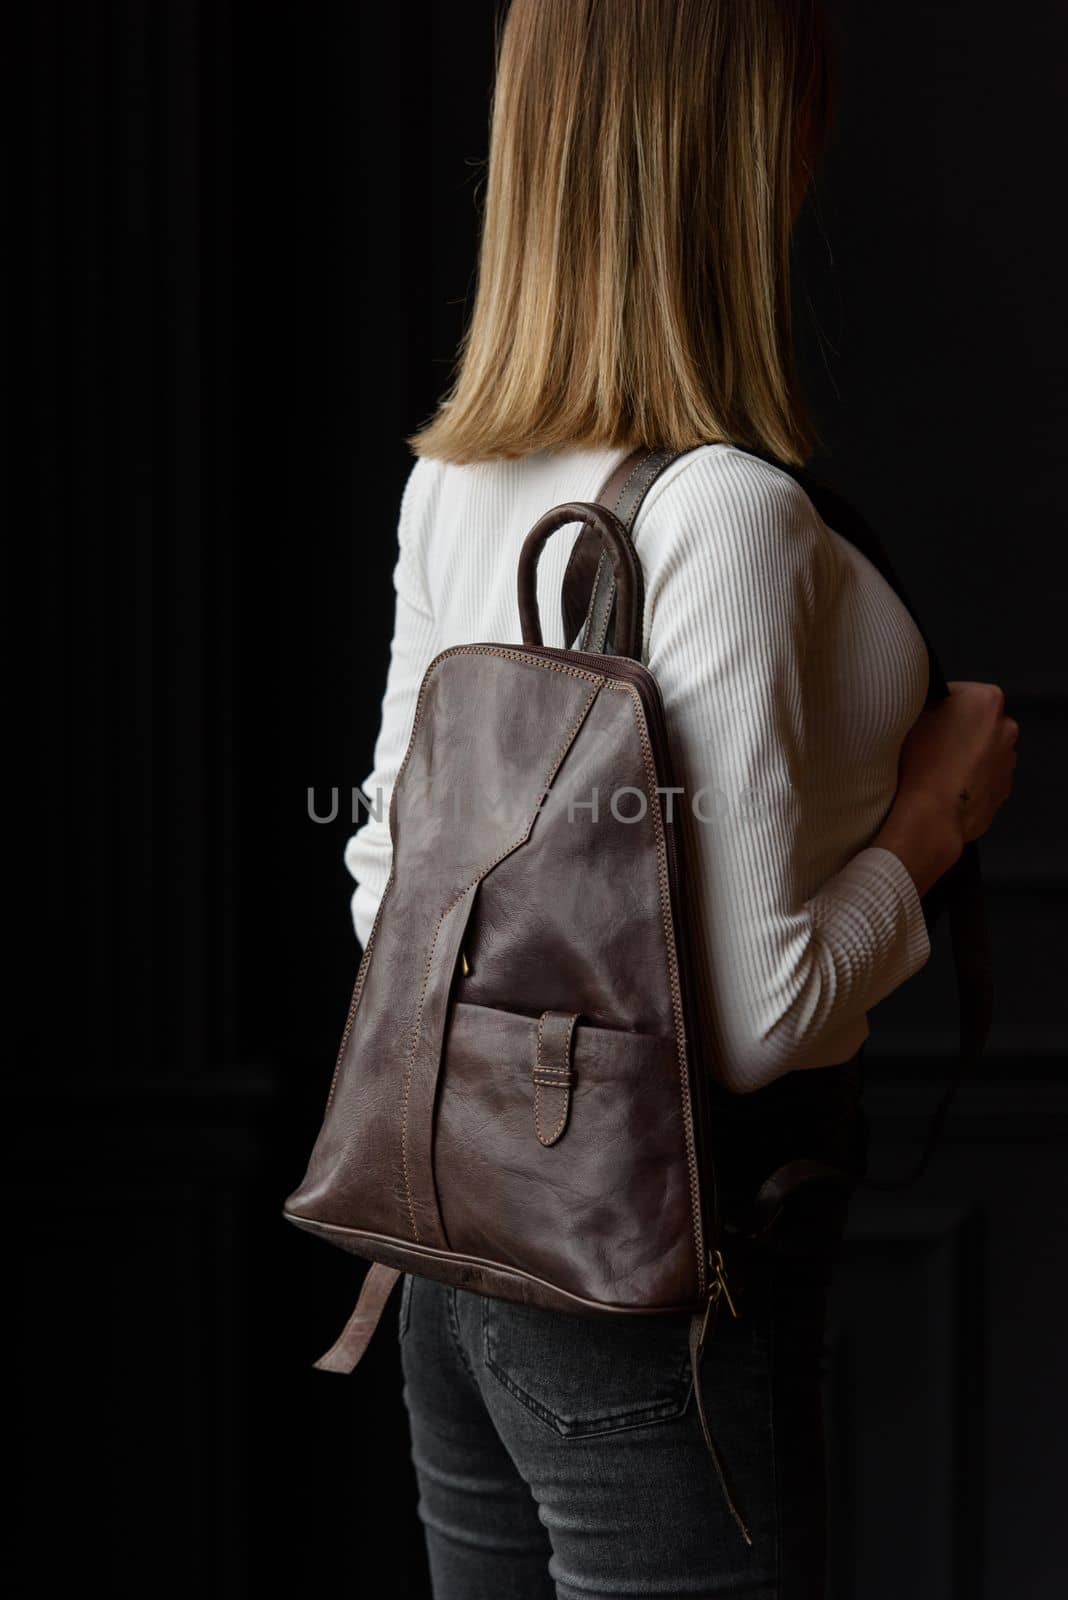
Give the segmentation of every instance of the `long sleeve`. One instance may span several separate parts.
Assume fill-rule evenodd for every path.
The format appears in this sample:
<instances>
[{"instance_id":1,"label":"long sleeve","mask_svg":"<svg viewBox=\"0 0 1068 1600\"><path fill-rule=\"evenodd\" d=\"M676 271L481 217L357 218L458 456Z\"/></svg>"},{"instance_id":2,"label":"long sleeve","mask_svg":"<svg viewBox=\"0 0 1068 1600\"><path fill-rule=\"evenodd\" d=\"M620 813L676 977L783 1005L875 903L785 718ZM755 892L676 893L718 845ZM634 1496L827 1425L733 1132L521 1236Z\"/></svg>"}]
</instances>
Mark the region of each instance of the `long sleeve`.
<instances>
[{"instance_id":1,"label":"long sleeve","mask_svg":"<svg viewBox=\"0 0 1068 1600\"><path fill-rule=\"evenodd\" d=\"M428 458L416 458L402 493L397 535L397 554L392 576L395 604L391 651L372 768L359 784L370 805L367 818L346 843L344 861L357 884L351 900L353 924L361 946L366 947L374 917L389 875L392 852L389 824L389 804L393 786L410 737L420 682L437 649L437 636L420 547L420 535L424 530L431 484L439 464Z\"/></svg>"},{"instance_id":2,"label":"long sleeve","mask_svg":"<svg viewBox=\"0 0 1068 1600\"><path fill-rule=\"evenodd\" d=\"M737 1093L755 1090L790 1070L831 1064L851 1056L870 1031L864 1013L925 963L931 948L915 883L897 855L879 847L863 847L817 887L803 881L799 840L819 836L821 795L810 783L808 755L824 705L816 703L807 665L819 646L829 535L804 492L789 476L737 452L728 464L698 454L663 497L638 542L654 563L646 599L647 663L660 684L678 769L697 957L703 974L702 1003L716 1048L711 1070Z\"/></svg>"}]
</instances>

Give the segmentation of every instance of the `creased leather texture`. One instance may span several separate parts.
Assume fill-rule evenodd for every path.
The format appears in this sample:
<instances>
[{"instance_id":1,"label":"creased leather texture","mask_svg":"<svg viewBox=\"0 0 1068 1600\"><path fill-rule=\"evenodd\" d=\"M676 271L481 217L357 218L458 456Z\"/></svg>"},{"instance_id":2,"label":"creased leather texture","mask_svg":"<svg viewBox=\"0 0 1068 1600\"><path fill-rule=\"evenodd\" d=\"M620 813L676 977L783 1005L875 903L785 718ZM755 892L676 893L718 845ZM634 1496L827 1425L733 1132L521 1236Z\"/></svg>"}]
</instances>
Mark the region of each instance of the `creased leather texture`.
<instances>
[{"instance_id":1,"label":"creased leather texture","mask_svg":"<svg viewBox=\"0 0 1068 1600\"><path fill-rule=\"evenodd\" d=\"M679 1303L692 1295L693 1259L681 1100L674 1038L576 1024L573 1041L574 1085L565 1133L547 1149L534 1136L530 1063L534 1060L539 1019L461 1002L456 1008L447 1044L435 1159L449 1238L467 1254L529 1270L578 1296L613 1303Z\"/></svg>"},{"instance_id":2,"label":"creased leather texture","mask_svg":"<svg viewBox=\"0 0 1068 1600\"><path fill-rule=\"evenodd\" d=\"M455 1261L444 1281L469 1282L472 1265L506 1269L491 1292L532 1303L574 1302L588 1312L694 1308L704 1291L704 1224L665 832L653 735L638 688L558 652L479 644L456 647L437 656L424 678L409 747L390 802L393 869L363 961L326 1115L303 1182L285 1204L290 1220L367 1254L420 1272L429 1251ZM539 1025L542 1031L541 1070L567 1074L537 1086Z\"/></svg>"}]
</instances>

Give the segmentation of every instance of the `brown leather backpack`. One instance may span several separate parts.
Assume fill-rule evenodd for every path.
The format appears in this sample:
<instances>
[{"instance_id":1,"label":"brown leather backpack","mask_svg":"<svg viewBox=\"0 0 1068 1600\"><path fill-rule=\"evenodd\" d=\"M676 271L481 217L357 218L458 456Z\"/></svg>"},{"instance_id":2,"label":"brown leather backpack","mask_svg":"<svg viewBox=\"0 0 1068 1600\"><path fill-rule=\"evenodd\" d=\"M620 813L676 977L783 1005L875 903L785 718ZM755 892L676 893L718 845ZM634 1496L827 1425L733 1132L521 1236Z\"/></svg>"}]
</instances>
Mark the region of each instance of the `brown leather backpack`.
<instances>
[{"instance_id":1,"label":"brown leather backpack","mask_svg":"<svg viewBox=\"0 0 1068 1600\"><path fill-rule=\"evenodd\" d=\"M683 840L662 704L655 679L641 662L644 581L629 529L652 482L681 452L639 449L615 469L595 502L566 502L547 511L525 537L517 569L522 642L471 643L445 649L429 664L420 688L410 740L389 804L393 866L358 971L322 1126L303 1181L284 1203L288 1221L373 1262L347 1327L316 1367L345 1372L356 1366L402 1270L504 1299L590 1316L688 1314L693 1386L704 1434L737 1525L748 1541L708 1427L699 1380L701 1352L721 1301L738 1314L727 1278L710 1128L710 1070L698 1031L684 896ZM568 564L563 602L566 639L582 628L581 649L542 645L535 574L543 544L558 528L584 523ZM827 1175L802 1162L769 1177L765 1198L777 1206L792 1184Z\"/></svg>"}]
</instances>

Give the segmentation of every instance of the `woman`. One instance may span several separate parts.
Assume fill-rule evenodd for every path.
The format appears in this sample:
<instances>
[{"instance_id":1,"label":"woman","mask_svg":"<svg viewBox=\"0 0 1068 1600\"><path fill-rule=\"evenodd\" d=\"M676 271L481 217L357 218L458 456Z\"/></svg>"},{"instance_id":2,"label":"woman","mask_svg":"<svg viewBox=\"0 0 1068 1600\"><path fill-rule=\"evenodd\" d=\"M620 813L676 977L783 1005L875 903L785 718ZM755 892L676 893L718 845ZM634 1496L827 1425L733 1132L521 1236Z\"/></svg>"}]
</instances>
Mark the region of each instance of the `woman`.
<instances>
[{"instance_id":1,"label":"woman","mask_svg":"<svg viewBox=\"0 0 1068 1600\"><path fill-rule=\"evenodd\" d=\"M872 565L822 520L793 478L765 458L798 465L811 445L790 355L789 236L828 125L826 34L812 0L512 0L499 45L477 295L451 394L411 443L418 454L401 501L394 642L373 769L362 786L387 800L411 731L418 685L432 655L459 642L520 639L514 576L522 537L550 505L594 498L612 468L639 443L685 450L646 496L633 531L646 579L642 658L660 683L683 788L716 796L699 823L685 807L704 985L703 1007L720 1107L725 1213L740 1228L758 1182L785 1159L816 1155L861 1173L865 1139L857 1083L869 1009L923 966L931 950L920 898L988 824L1010 790L1015 728L994 685L956 683L946 702L926 712L927 654L911 618ZM820 1405L825 1293L844 1219L842 1204L798 1215L743 1262L744 1316L722 1317L704 1363L707 1404L753 1544L736 1537L685 1381L686 1327L659 1319L581 1319L405 1277L398 1325L422 1521L438 1600L639 1595L822 1594L825 1508ZM386 806L349 841L355 929L365 945L390 866ZM545 548L538 575L543 617L556 617L569 540L561 534Z\"/></svg>"}]
</instances>

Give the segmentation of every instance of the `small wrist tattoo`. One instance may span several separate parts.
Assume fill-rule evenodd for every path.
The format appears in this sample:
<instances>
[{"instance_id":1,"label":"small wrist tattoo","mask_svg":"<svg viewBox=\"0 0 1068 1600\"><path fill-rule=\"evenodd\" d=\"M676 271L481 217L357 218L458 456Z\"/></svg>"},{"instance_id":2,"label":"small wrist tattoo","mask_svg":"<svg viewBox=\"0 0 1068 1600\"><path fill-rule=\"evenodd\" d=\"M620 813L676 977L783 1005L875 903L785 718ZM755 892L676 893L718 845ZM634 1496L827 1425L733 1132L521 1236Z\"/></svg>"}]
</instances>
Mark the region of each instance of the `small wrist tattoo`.
<instances>
[{"instance_id":1,"label":"small wrist tattoo","mask_svg":"<svg viewBox=\"0 0 1068 1600\"><path fill-rule=\"evenodd\" d=\"M963 788L959 793L959 799L962 805L965 806L969 803L971 796L967 788Z\"/></svg>"}]
</instances>

